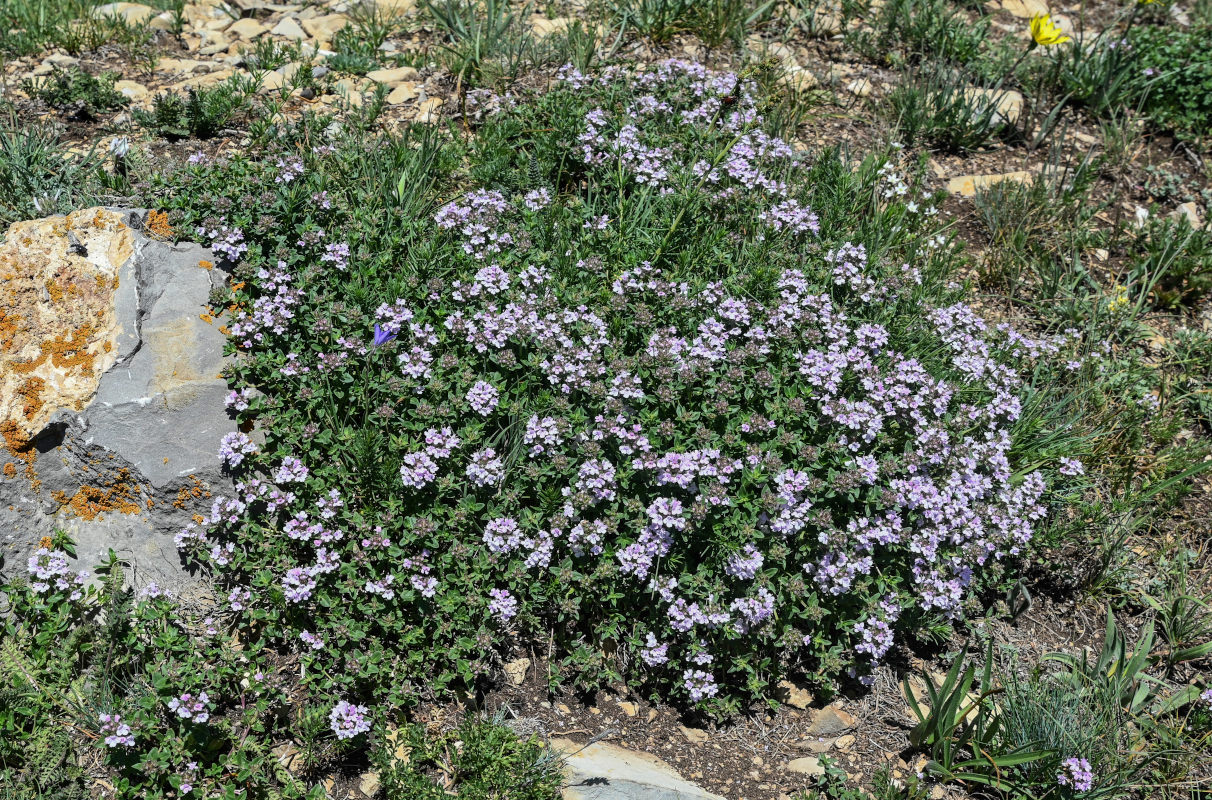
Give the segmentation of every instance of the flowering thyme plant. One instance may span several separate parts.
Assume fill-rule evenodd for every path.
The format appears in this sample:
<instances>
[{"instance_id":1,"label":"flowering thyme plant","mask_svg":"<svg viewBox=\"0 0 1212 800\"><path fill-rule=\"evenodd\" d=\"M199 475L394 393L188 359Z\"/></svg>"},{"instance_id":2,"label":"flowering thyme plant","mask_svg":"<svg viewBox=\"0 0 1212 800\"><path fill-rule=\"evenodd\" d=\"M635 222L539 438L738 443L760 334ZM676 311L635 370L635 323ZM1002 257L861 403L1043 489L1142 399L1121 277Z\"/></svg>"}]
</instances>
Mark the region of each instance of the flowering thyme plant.
<instances>
[{"instance_id":1,"label":"flowering thyme plant","mask_svg":"<svg viewBox=\"0 0 1212 800\"><path fill-rule=\"evenodd\" d=\"M904 631L957 616L983 570L1023 550L1046 515L1050 482L1081 480L1080 453L1065 451L1025 464L1017 426L1030 399L1024 372L1072 347L1071 335L1032 338L975 314L945 274L954 257L927 198L894 155L849 168L833 153L812 161L762 127L761 98L747 78L673 60L648 70L562 71L562 85L529 108L506 109L484 123L483 140L509 136L534 114L551 114L576 141L571 153L544 139L522 170L481 171L484 185L436 196L422 179L409 197L402 178L389 202L430 209L407 229L381 233L382 252L353 248L341 273L325 261L329 240L358 241L342 231L364 212L317 196L346 165L339 153L310 152L285 184L267 167L260 181L274 185L277 222L242 217L235 201L226 219L197 220L221 242L246 244L231 343L246 359L235 372L234 414L265 423L266 446L230 436L219 446L239 490L178 536L178 546L230 583L229 611L258 620L268 635L299 648L305 669L332 692L335 731L359 729L347 712L360 700L403 702L421 687L473 681L494 664L493 646L516 636L556 634L571 677L591 683L620 673L680 700L726 714L791 670L807 671L827 688L841 672L864 677ZM417 147L418 170L438 170L447 160L438 145ZM191 175L219 186L220 172L203 164Z\"/></svg>"}]
</instances>

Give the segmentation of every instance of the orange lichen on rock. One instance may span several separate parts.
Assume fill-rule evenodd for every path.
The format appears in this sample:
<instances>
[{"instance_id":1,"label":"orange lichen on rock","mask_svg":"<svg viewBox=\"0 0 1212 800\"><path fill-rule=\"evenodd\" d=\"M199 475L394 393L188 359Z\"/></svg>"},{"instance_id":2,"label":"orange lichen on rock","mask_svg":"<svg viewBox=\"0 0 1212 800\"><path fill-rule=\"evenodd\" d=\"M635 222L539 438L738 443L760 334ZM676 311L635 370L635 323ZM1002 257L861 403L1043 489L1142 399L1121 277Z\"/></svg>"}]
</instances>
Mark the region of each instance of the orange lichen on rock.
<instances>
[{"instance_id":1,"label":"orange lichen on rock","mask_svg":"<svg viewBox=\"0 0 1212 800\"><path fill-rule=\"evenodd\" d=\"M214 266L213 262L203 259L198 262L198 266L203 269L208 270L212 270Z\"/></svg>"},{"instance_id":2,"label":"orange lichen on rock","mask_svg":"<svg viewBox=\"0 0 1212 800\"><path fill-rule=\"evenodd\" d=\"M15 464L8 462L3 465L2 472L5 477L10 479L16 476L18 470Z\"/></svg>"},{"instance_id":3,"label":"orange lichen on rock","mask_svg":"<svg viewBox=\"0 0 1212 800\"><path fill-rule=\"evenodd\" d=\"M83 371L91 370L96 355L87 351L95 329L89 322L74 329L69 335L62 334L49 341L40 343L40 347L44 355L49 355L54 366L61 368L79 368Z\"/></svg>"},{"instance_id":4,"label":"orange lichen on rock","mask_svg":"<svg viewBox=\"0 0 1212 800\"><path fill-rule=\"evenodd\" d=\"M33 418L42 407L42 402L40 396L47 386L45 380L39 377L34 376L25 380L16 390L18 395L23 401L22 412L27 420Z\"/></svg>"},{"instance_id":5,"label":"orange lichen on rock","mask_svg":"<svg viewBox=\"0 0 1212 800\"><path fill-rule=\"evenodd\" d=\"M5 423L6 435L0 445L27 453L26 462L33 460L28 444L60 409L82 409L93 397L102 374L116 361L121 325L117 318L114 294L120 268L133 255L135 239L122 214L94 207L65 216L13 223L0 247L0 423Z\"/></svg>"},{"instance_id":6,"label":"orange lichen on rock","mask_svg":"<svg viewBox=\"0 0 1212 800\"><path fill-rule=\"evenodd\" d=\"M12 312L0 307L0 352L11 352L18 335L22 332L21 317Z\"/></svg>"},{"instance_id":7,"label":"orange lichen on rock","mask_svg":"<svg viewBox=\"0 0 1212 800\"><path fill-rule=\"evenodd\" d=\"M15 420L6 420L0 423L0 438L3 438L5 447L11 456L31 464L36 458L36 451L32 446L32 439L24 434Z\"/></svg>"},{"instance_id":8,"label":"orange lichen on rock","mask_svg":"<svg viewBox=\"0 0 1212 800\"><path fill-rule=\"evenodd\" d=\"M46 281L45 286L53 303L61 303L65 295L64 291L53 278Z\"/></svg>"},{"instance_id":9,"label":"orange lichen on rock","mask_svg":"<svg viewBox=\"0 0 1212 800\"><path fill-rule=\"evenodd\" d=\"M170 239L173 235L174 231L168 220L168 213L152 210L148 212L145 224L145 228L149 235L155 238L164 239Z\"/></svg>"},{"instance_id":10,"label":"orange lichen on rock","mask_svg":"<svg viewBox=\"0 0 1212 800\"><path fill-rule=\"evenodd\" d=\"M194 475L190 475L189 478L192 482L192 486L182 487L178 490L177 496L173 503L174 508L184 509L188 501L192 499L208 498L212 495L206 488L204 484Z\"/></svg>"},{"instance_id":11,"label":"orange lichen on rock","mask_svg":"<svg viewBox=\"0 0 1212 800\"><path fill-rule=\"evenodd\" d=\"M114 511L126 514L138 514L141 510L138 497L139 489L131 484L131 477L128 469L124 468L119 470L114 479L106 487L83 486L69 499L64 492L56 492L53 496L54 500L74 515L90 522L100 514Z\"/></svg>"}]
</instances>

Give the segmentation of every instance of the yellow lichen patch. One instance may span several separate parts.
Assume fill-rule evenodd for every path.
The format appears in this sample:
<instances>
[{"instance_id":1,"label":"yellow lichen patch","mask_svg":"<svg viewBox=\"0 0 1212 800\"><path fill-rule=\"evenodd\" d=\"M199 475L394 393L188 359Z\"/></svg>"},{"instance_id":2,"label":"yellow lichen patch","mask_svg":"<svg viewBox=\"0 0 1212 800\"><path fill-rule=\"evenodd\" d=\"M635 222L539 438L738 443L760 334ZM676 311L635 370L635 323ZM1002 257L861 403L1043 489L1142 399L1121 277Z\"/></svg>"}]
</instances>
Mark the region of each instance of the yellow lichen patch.
<instances>
[{"instance_id":1,"label":"yellow lichen patch","mask_svg":"<svg viewBox=\"0 0 1212 800\"><path fill-rule=\"evenodd\" d=\"M2 469L3 475L7 478L11 478L15 477L18 471L16 465L10 462L4 464Z\"/></svg>"},{"instance_id":2,"label":"yellow lichen patch","mask_svg":"<svg viewBox=\"0 0 1212 800\"><path fill-rule=\"evenodd\" d=\"M46 549L52 549L54 546L54 542L52 538L48 536L42 536L39 541L39 547Z\"/></svg>"},{"instance_id":3,"label":"yellow lichen patch","mask_svg":"<svg viewBox=\"0 0 1212 800\"><path fill-rule=\"evenodd\" d=\"M145 224L145 228L147 232L152 238L163 239L171 239L174 233L171 225L169 224L167 212L163 212L152 210L148 212Z\"/></svg>"},{"instance_id":4,"label":"yellow lichen patch","mask_svg":"<svg viewBox=\"0 0 1212 800\"><path fill-rule=\"evenodd\" d=\"M208 270L212 270L214 266L213 262L203 259L198 262L198 266L203 269Z\"/></svg>"},{"instance_id":5,"label":"yellow lichen patch","mask_svg":"<svg viewBox=\"0 0 1212 800\"><path fill-rule=\"evenodd\" d=\"M54 500L71 513L82 519L91 521L101 514L114 511L126 514L138 514L141 510L138 487L132 485L129 470L122 468L106 487L83 486L69 499L64 492L58 492L53 495Z\"/></svg>"}]
</instances>

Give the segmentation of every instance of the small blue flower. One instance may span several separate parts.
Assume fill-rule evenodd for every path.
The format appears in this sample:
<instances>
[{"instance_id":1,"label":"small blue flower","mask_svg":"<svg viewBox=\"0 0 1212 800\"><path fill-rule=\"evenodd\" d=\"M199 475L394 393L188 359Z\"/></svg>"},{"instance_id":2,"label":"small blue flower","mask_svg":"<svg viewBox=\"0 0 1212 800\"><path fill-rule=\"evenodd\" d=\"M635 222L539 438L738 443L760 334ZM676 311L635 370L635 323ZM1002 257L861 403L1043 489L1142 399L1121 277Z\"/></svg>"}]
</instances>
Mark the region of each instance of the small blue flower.
<instances>
[{"instance_id":1,"label":"small blue flower","mask_svg":"<svg viewBox=\"0 0 1212 800\"><path fill-rule=\"evenodd\" d=\"M381 327L377 322L374 326L374 333L373 346L377 348L382 346L396 338L397 334Z\"/></svg>"}]
</instances>

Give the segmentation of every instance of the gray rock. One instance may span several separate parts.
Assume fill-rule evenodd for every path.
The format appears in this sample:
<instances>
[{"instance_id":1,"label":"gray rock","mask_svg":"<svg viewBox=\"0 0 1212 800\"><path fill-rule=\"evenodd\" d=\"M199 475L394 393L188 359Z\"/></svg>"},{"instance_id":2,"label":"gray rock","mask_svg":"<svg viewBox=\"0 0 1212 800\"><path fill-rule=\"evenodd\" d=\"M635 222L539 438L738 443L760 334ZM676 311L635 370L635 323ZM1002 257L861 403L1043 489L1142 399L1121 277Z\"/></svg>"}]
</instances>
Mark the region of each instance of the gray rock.
<instances>
[{"instance_id":1,"label":"gray rock","mask_svg":"<svg viewBox=\"0 0 1212 800\"><path fill-rule=\"evenodd\" d=\"M550 743L551 749L563 753L566 785L562 791L562 800L725 800L719 796L708 792L681 777L672 767L660 759L649 754L627 750L605 742L596 742L586 748L564 739L553 739Z\"/></svg>"},{"instance_id":2,"label":"gray rock","mask_svg":"<svg viewBox=\"0 0 1212 800\"><path fill-rule=\"evenodd\" d=\"M60 407L33 440L38 455L32 465L37 484L24 473L0 475L0 552L5 556L4 573L21 573L40 538L62 528L76 541L80 569L87 569L102 559L111 548L129 565L128 576L137 586L152 582L174 593L187 594L200 587L179 560L173 538L196 514L208 511L213 497L234 494L231 478L224 474L218 454L219 440L237 426L224 407L227 383L219 374L225 363L219 320L203 320L211 290L223 284L224 272L201 267L198 262L215 260L208 250L193 244L171 245L135 232L129 257L117 268L118 284L110 300L117 323L108 335L116 360L100 376L94 394L82 408ZM9 460L0 449L0 462Z\"/></svg>"}]
</instances>

